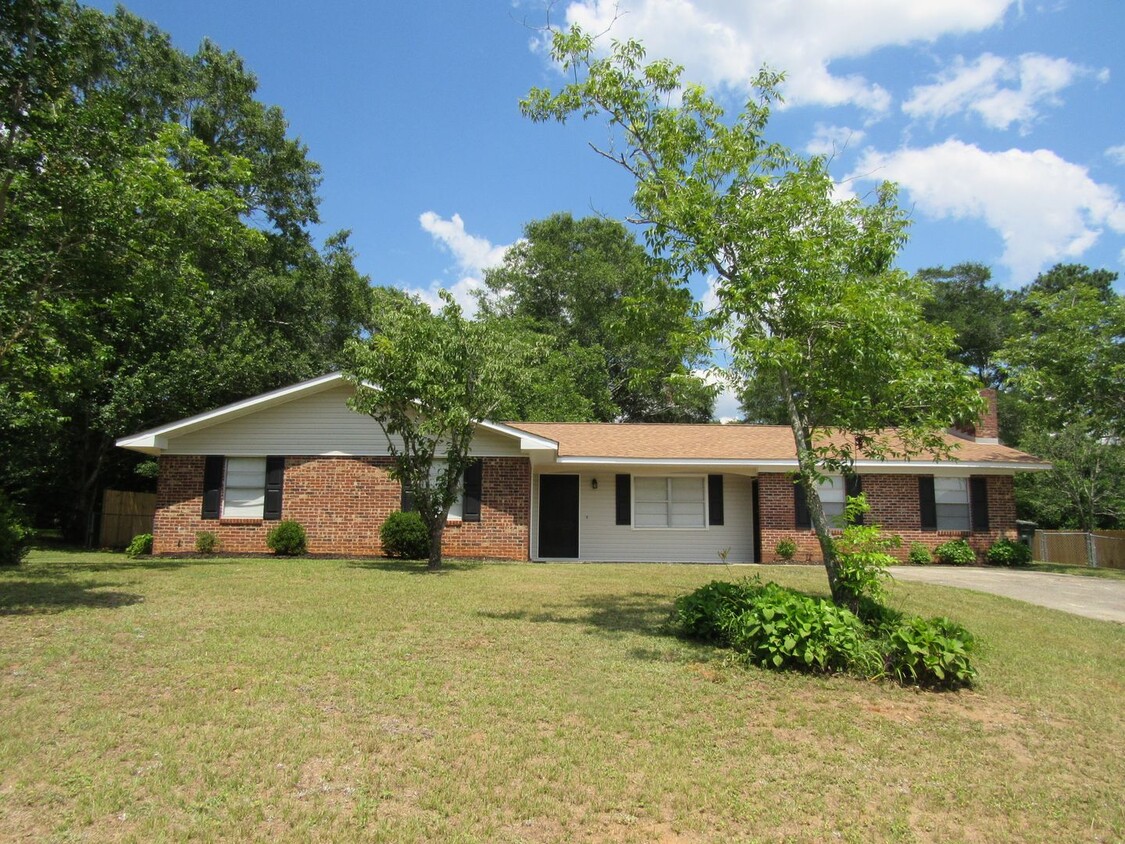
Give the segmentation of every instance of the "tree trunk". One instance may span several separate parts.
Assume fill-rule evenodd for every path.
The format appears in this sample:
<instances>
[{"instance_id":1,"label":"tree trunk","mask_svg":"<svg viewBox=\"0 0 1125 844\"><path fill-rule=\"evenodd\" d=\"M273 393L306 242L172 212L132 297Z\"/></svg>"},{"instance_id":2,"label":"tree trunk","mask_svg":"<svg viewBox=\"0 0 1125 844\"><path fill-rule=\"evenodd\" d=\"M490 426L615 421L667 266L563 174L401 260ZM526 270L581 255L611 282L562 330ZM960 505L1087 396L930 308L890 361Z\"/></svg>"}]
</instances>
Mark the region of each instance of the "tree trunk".
<instances>
[{"instance_id":1,"label":"tree trunk","mask_svg":"<svg viewBox=\"0 0 1125 844\"><path fill-rule=\"evenodd\" d=\"M797 455L799 471L799 481L804 489L809 516L820 546L833 601L840 606L846 605L848 596L844 594L839 581L839 566L828 523L819 494L819 487L811 478L811 473L816 467L816 459L808 434L808 430L798 410L787 374L782 372L781 381Z\"/></svg>"},{"instance_id":2,"label":"tree trunk","mask_svg":"<svg viewBox=\"0 0 1125 844\"><path fill-rule=\"evenodd\" d=\"M429 571L439 571L442 567L442 539L445 522L444 514L436 523L430 526L430 550L428 563L427 567Z\"/></svg>"}]
</instances>

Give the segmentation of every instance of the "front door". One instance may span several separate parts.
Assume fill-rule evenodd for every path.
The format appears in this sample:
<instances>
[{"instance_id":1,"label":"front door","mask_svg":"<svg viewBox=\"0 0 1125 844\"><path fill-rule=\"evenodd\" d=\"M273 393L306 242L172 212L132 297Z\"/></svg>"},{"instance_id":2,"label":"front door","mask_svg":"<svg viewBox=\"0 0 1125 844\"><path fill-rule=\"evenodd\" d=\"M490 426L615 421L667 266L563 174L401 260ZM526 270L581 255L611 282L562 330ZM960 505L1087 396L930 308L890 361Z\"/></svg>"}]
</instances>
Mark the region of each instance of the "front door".
<instances>
[{"instance_id":1,"label":"front door","mask_svg":"<svg viewBox=\"0 0 1125 844\"><path fill-rule=\"evenodd\" d=\"M579 475L552 475L540 475L539 520L539 558L577 558L579 554Z\"/></svg>"}]
</instances>

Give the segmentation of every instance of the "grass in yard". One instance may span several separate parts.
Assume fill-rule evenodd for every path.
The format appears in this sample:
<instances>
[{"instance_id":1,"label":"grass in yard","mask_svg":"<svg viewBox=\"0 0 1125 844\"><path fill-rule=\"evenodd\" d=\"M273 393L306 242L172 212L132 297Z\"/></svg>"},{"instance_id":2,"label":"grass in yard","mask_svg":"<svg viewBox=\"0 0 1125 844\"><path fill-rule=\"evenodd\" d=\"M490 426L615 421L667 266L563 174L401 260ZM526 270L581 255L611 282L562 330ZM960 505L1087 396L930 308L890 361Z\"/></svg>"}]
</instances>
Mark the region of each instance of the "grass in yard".
<instances>
[{"instance_id":1,"label":"grass in yard","mask_svg":"<svg viewBox=\"0 0 1125 844\"><path fill-rule=\"evenodd\" d=\"M413 564L301 559L128 560L119 554L34 552L22 568L0 572L0 693L6 705L0 740L0 840L557 841L1110 841L1125 837L1120 785L1125 779L1125 628L968 591L917 584L894 583L891 604L906 611L955 617L979 636L981 682L975 691L941 695L852 679L778 675L732 667L720 652L661 634L673 598L713 579L753 574L825 595L822 569L637 565L454 564L435 576Z\"/></svg>"},{"instance_id":2,"label":"grass in yard","mask_svg":"<svg viewBox=\"0 0 1125 844\"><path fill-rule=\"evenodd\" d=\"M1026 567L1021 567L1021 570L1028 570L1079 576L1096 577L1111 579L1125 580L1125 570L1103 567L1096 567L1051 563L1036 562Z\"/></svg>"}]
</instances>

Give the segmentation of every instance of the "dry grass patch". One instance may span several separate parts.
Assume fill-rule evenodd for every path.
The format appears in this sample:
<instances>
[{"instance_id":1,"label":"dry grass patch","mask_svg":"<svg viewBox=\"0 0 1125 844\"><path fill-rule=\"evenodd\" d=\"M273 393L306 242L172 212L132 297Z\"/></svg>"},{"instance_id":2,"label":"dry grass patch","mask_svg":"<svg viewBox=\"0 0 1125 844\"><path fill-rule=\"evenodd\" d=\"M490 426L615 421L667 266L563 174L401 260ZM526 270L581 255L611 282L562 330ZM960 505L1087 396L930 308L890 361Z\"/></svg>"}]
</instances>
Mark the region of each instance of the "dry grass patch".
<instances>
[{"instance_id":1,"label":"dry grass patch","mask_svg":"<svg viewBox=\"0 0 1125 844\"><path fill-rule=\"evenodd\" d=\"M1125 834L1119 787L1125 776L1123 628L972 592L896 583L891 603L909 612L952 615L981 639L981 685L973 692L937 695L851 679L778 675L732 667L720 652L661 634L673 598L712 579L759 572L786 585L826 593L822 570L712 567L459 564L432 576L409 564L297 559L130 562L119 555L36 553L22 569L0 573L0 692L7 704L0 742L0 840L538 841L931 840L1029 841L1114 840Z\"/></svg>"}]
</instances>

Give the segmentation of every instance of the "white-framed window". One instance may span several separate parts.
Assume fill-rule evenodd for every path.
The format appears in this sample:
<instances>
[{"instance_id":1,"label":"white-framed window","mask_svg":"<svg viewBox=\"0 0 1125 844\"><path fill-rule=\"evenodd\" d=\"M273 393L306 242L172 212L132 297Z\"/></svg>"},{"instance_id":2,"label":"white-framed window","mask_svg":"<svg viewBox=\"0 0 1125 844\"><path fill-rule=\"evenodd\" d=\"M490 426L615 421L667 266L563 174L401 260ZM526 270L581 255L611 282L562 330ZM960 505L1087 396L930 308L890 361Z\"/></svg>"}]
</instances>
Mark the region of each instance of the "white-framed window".
<instances>
[{"instance_id":1,"label":"white-framed window","mask_svg":"<svg viewBox=\"0 0 1125 844\"><path fill-rule=\"evenodd\" d=\"M464 484L464 478L462 478L457 496L450 508L446 521L463 521L465 489ZM441 458L436 458L431 464L429 473L431 485L436 486L438 475L444 469L446 461ZM408 509L413 509L413 504L411 503Z\"/></svg>"},{"instance_id":2,"label":"white-framed window","mask_svg":"<svg viewBox=\"0 0 1125 844\"><path fill-rule=\"evenodd\" d=\"M969 479L962 477L934 477L934 495L936 515L936 526L937 530L966 531L970 530Z\"/></svg>"},{"instance_id":3,"label":"white-framed window","mask_svg":"<svg viewBox=\"0 0 1125 844\"><path fill-rule=\"evenodd\" d=\"M819 482L819 493L824 513L832 525L840 522L844 516L847 490L845 479L841 476L827 476Z\"/></svg>"},{"instance_id":4,"label":"white-framed window","mask_svg":"<svg viewBox=\"0 0 1125 844\"><path fill-rule=\"evenodd\" d=\"M229 519L262 519L264 513L266 478L266 457L228 457L226 463L222 517Z\"/></svg>"},{"instance_id":5,"label":"white-framed window","mask_svg":"<svg viewBox=\"0 0 1125 844\"><path fill-rule=\"evenodd\" d=\"M659 477L633 476L633 527L640 529L703 529L707 527L707 485L705 476L665 476Z\"/></svg>"}]
</instances>

